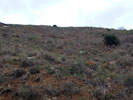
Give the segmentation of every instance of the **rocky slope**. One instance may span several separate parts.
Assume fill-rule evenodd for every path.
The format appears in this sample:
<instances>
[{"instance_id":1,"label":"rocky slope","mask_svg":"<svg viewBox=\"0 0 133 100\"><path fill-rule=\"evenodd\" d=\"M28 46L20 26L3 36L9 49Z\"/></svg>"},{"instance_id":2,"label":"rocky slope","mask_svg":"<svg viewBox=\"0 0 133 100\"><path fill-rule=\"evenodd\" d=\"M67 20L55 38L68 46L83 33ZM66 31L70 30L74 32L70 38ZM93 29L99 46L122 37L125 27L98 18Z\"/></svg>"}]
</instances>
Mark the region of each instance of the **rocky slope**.
<instances>
[{"instance_id":1,"label":"rocky slope","mask_svg":"<svg viewBox=\"0 0 133 100\"><path fill-rule=\"evenodd\" d=\"M0 100L132 100L133 98L133 31L108 29L103 28L85 27L59 27L45 26L23 25L16 25L6 24L0 23ZM114 34L120 39L121 45L113 47L106 46L103 42L104 35L109 33Z\"/></svg>"}]
</instances>

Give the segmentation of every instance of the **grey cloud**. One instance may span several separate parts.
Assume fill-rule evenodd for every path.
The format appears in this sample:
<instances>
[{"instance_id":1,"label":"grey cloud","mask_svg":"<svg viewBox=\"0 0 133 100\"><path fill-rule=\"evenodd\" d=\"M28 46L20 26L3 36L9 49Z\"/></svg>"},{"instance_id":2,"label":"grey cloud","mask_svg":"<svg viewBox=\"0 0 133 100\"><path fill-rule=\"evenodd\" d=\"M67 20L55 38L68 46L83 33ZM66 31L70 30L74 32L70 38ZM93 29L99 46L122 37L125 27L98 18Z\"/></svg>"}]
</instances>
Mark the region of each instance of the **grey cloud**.
<instances>
[{"instance_id":1,"label":"grey cloud","mask_svg":"<svg viewBox=\"0 0 133 100\"><path fill-rule=\"evenodd\" d=\"M124 3L120 3L122 4L116 4L107 9L103 11L88 13L88 14L80 12L81 16L79 16L79 20L77 24L81 24L83 26L88 26L86 25L90 26L105 27L109 27L113 28L114 26L116 27L115 23L116 24L118 22L118 20L122 19L122 17L126 15L127 16L129 17L130 20L130 16L128 16L130 14L131 16L131 11L132 13L131 9L128 8L131 8L133 8L133 7L131 7L131 4L130 6ZM126 24L131 22L132 21L126 21L125 24L122 25L128 25ZM117 24L118 25L119 25L119 23ZM120 27L120 26L116 26L119 27Z\"/></svg>"},{"instance_id":2,"label":"grey cloud","mask_svg":"<svg viewBox=\"0 0 133 100\"><path fill-rule=\"evenodd\" d=\"M109 9L106 11L100 14L95 18L97 23L98 23L98 25L106 27L108 26L109 27L113 26L113 25L117 19L121 18L121 16L122 16L126 13L126 9L123 7L116 6L118 7L114 7L110 9Z\"/></svg>"},{"instance_id":3,"label":"grey cloud","mask_svg":"<svg viewBox=\"0 0 133 100\"><path fill-rule=\"evenodd\" d=\"M7 0L4 0L0 1L1 6L0 7L0 11L4 13L8 13L24 10L22 9L26 7L22 4L21 0L20 1L18 0L13 0L10 2Z\"/></svg>"}]
</instances>

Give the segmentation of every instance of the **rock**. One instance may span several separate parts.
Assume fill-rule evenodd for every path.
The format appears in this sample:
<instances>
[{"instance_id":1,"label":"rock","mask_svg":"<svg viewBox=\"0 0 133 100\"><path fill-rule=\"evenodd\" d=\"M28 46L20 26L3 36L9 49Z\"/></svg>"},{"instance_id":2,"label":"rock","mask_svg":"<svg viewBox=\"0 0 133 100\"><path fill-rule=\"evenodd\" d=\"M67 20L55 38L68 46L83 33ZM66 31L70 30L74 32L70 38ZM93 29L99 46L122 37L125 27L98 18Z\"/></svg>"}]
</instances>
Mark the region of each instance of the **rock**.
<instances>
[{"instance_id":1,"label":"rock","mask_svg":"<svg viewBox=\"0 0 133 100\"><path fill-rule=\"evenodd\" d=\"M35 57L27 57L28 60L35 59Z\"/></svg>"},{"instance_id":2,"label":"rock","mask_svg":"<svg viewBox=\"0 0 133 100\"><path fill-rule=\"evenodd\" d=\"M5 28L6 28L11 26L3 25L5 26L1 26Z\"/></svg>"},{"instance_id":3,"label":"rock","mask_svg":"<svg viewBox=\"0 0 133 100\"><path fill-rule=\"evenodd\" d=\"M88 52L84 51L82 51L78 52L82 55L82 54L86 54Z\"/></svg>"},{"instance_id":4,"label":"rock","mask_svg":"<svg viewBox=\"0 0 133 100\"><path fill-rule=\"evenodd\" d=\"M47 75L47 72L43 72L42 75Z\"/></svg>"}]
</instances>

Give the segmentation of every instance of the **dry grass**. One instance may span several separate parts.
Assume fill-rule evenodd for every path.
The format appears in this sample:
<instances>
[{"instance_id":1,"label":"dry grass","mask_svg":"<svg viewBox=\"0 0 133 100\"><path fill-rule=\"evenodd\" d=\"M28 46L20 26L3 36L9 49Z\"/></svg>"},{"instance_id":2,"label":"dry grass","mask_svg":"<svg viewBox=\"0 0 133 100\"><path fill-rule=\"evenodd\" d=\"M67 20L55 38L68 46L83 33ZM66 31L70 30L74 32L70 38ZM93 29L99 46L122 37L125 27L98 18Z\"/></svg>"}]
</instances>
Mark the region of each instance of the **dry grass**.
<instances>
[{"instance_id":1,"label":"dry grass","mask_svg":"<svg viewBox=\"0 0 133 100\"><path fill-rule=\"evenodd\" d=\"M133 100L133 85L132 87L133 79L133 33L130 31L98 28L88 27L62 27L40 26L35 26L29 25L25 26L21 25L7 25L10 27L4 27L0 26L0 89L0 99L5 100L38 100L88 100ZM107 33L113 34L120 39L121 45L111 47L105 46L103 41L104 37ZM30 87L22 87L27 85Z\"/></svg>"}]
</instances>

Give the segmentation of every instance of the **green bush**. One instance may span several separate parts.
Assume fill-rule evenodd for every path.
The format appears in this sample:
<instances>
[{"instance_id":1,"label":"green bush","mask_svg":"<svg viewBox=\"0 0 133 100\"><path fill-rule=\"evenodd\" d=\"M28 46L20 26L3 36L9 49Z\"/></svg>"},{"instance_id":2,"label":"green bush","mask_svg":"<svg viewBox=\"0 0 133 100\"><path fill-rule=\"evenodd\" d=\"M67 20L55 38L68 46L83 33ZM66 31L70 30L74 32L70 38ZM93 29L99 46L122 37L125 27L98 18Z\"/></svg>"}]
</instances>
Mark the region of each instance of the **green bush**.
<instances>
[{"instance_id":1,"label":"green bush","mask_svg":"<svg viewBox=\"0 0 133 100\"><path fill-rule=\"evenodd\" d=\"M62 89L61 94L66 95L64 96L69 96L73 94L78 94L78 96L81 92L81 88L79 87L80 86L70 81L66 81L62 83L61 86Z\"/></svg>"},{"instance_id":2,"label":"green bush","mask_svg":"<svg viewBox=\"0 0 133 100\"><path fill-rule=\"evenodd\" d=\"M23 69L18 69L13 72L13 76L16 78L21 77L25 74L26 74L26 71Z\"/></svg>"},{"instance_id":3,"label":"green bush","mask_svg":"<svg viewBox=\"0 0 133 100\"><path fill-rule=\"evenodd\" d=\"M57 28L57 25L53 25L53 27Z\"/></svg>"},{"instance_id":4,"label":"green bush","mask_svg":"<svg viewBox=\"0 0 133 100\"><path fill-rule=\"evenodd\" d=\"M80 95L81 91L81 90L80 86L70 81L65 81L64 83L63 81L59 87L49 86L44 86L43 89L43 93L47 96L58 96L63 95L68 97L74 95L75 94Z\"/></svg>"},{"instance_id":5,"label":"green bush","mask_svg":"<svg viewBox=\"0 0 133 100\"><path fill-rule=\"evenodd\" d=\"M43 91L46 97L47 96L57 96L61 95L61 89L59 88L55 88L52 86L45 86L44 88L43 86Z\"/></svg>"},{"instance_id":6,"label":"green bush","mask_svg":"<svg viewBox=\"0 0 133 100\"><path fill-rule=\"evenodd\" d=\"M38 100L40 97L39 91L38 93L34 88L30 87L23 87L15 93L15 97L16 96L20 97L24 100L24 99L29 100Z\"/></svg>"},{"instance_id":7,"label":"green bush","mask_svg":"<svg viewBox=\"0 0 133 100\"><path fill-rule=\"evenodd\" d=\"M24 59L21 63L21 65L19 66L24 67L34 66L35 64L34 60L30 60L32 59L28 60L30 59Z\"/></svg>"},{"instance_id":8,"label":"green bush","mask_svg":"<svg viewBox=\"0 0 133 100\"><path fill-rule=\"evenodd\" d=\"M0 95L7 94L13 92L13 90L9 88L1 88L0 93Z\"/></svg>"},{"instance_id":9,"label":"green bush","mask_svg":"<svg viewBox=\"0 0 133 100\"><path fill-rule=\"evenodd\" d=\"M1 62L0 63L0 68L3 68L3 66Z\"/></svg>"},{"instance_id":10,"label":"green bush","mask_svg":"<svg viewBox=\"0 0 133 100\"><path fill-rule=\"evenodd\" d=\"M45 56L45 60L52 62L55 62L55 58L53 56L49 55L46 54Z\"/></svg>"},{"instance_id":11,"label":"green bush","mask_svg":"<svg viewBox=\"0 0 133 100\"><path fill-rule=\"evenodd\" d=\"M92 95L96 97L96 100L114 100L115 99L112 93L108 93L104 92L105 90L101 88L98 88L98 87L94 89L92 93L94 94Z\"/></svg>"},{"instance_id":12,"label":"green bush","mask_svg":"<svg viewBox=\"0 0 133 100\"><path fill-rule=\"evenodd\" d=\"M35 74L40 73L40 67L31 67L33 68L29 68L31 69L29 70L31 74Z\"/></svg>"},{"instance_id":13,"label":"green bush","mask_svg":"<svg viewBox=\"0 0 133 100\"><path fill-rule=\"evenodd\" d=\"M108 34L104 36L104 44L109 46L113 46L114 45L115 46L120 45L120 41L119 40L116 36L111 34Z\"/></svg>"},{"instance_id":14,"label":"green bush","mask_svg":"<svg viewBox=\"0 0 133 100\"><path fill-rule=\"evenodd\" d=\"M133 87L133 77L131 76L127 77L127 78L124 83L125 85L125 86L129 87Z\"/></svg>"}]
</instances>

